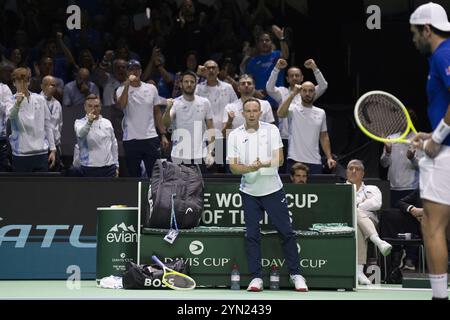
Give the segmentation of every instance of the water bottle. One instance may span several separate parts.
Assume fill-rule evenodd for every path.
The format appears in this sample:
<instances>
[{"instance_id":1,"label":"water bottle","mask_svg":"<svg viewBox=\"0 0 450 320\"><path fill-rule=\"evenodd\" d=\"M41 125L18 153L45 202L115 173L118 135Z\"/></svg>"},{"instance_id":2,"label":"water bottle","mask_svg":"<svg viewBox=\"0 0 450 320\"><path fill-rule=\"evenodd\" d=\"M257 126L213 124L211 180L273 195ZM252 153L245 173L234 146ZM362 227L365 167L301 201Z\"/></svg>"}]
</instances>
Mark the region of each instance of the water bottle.
<instances>
[{"instance_id":1,"label":"water bottle","mask_svg":"<svg viewBox=\"0 0 450 320\"><path fill-rule=\"evenodd\" d=\"M273 290L279 290L280 286L280 274L278 268L274 263L271 268L270 277L270 289Z\"/></svg>"},{"instance_id":2,"label":"water bottle","mask_svg":"<svg viewBox=\"0 0 450 320\"><path fill-rule=\"evenodd\" d=\"M231 287L229 287L233 290L240 290L240 275L239 268L237 264L234 264L232 268L231 275Z\"/></svg>"},{"instance_id":3,"label":"water bottle","mask_svg":"<svg viewBox=\"0 0 450 320\"><path fill-rule=\"evenodd\" d=\"M412 234L410 233L398 233L397 237L401 239L410 240L412 239Z\"/></svg>"}]
</instances>

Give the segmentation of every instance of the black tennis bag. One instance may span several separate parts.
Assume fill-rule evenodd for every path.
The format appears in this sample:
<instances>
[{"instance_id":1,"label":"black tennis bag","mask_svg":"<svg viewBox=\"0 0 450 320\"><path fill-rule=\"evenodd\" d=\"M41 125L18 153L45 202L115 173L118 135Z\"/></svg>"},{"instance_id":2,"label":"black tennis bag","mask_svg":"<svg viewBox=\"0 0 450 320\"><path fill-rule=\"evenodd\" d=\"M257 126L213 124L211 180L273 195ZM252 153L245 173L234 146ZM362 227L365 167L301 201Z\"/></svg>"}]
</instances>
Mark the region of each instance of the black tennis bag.
<instances>
[{"instance_id":1,"label":"black tennis bag","mask_svg":"<svg viewBox=\"0 0 450 320\"><path fill-rule=\"evenodd\" d=\"M147 215L143 222L145 227L154 228L170 229L171 223L172 196L173 194L176 221L179 229L187 229L195 227L199 225L201 216L203 211L203 200L204 184L201 172L199 166L186 166L181 164L177 164L159 159L154 164L148 195L148 200Z\"/></svg>"},{"instance_id":2,"label":"black tennis bag","mask_svg":"<svg viewBox=\"0 0 450 320\"><path fill-rule=\"evenodd\" d=\"M126 262L126 270L123 275L122 279L123 289L159 289L165 287L162 281L162 277L164 273L162 267L156 264L148 265L138 265L132 262ZM183 260L179 259L174 260L166 263L166 266L171 269L179 272L185 274L189 274L189 267Z\"/></svg>"}]
</instances>

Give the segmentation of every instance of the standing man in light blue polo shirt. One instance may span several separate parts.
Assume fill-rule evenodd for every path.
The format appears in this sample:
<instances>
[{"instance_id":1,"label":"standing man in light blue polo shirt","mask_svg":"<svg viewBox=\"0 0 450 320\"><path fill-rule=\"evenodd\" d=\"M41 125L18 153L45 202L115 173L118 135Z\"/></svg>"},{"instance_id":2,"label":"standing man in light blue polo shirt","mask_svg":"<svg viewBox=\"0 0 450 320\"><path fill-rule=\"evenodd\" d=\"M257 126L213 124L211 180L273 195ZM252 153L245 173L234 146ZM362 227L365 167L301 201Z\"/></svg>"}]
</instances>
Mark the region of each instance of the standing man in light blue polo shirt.
<instances>
[{"instance_id":1,"label":"standing man in light blue polo shirt","mask_svg":"<svg viewBox=\"0 0 450 320\"><path fill-rule=\"evenodd\" d=\"M283 164L283 146L278 128L274 125L258 121L262 114L260 101L251 97L243 105L243 115L245 119L245 123L231 132L228 138L227 155L232 173L237 174L242 174L240 189L244 212L246 231L246 249L248 265L252 279L247 289L249 291L259 292L263 290L260 241L261 243L260 221L263 217L264 211L266 211L272 223L280 234L282 241L283 252L285 256L291 280L294 284L296 291L304 292L308 290L305 280L300 274L300 261L295 234L290 221L286 198L281 180L278 174L278 167Z\"/></svg>"}]
</instances>

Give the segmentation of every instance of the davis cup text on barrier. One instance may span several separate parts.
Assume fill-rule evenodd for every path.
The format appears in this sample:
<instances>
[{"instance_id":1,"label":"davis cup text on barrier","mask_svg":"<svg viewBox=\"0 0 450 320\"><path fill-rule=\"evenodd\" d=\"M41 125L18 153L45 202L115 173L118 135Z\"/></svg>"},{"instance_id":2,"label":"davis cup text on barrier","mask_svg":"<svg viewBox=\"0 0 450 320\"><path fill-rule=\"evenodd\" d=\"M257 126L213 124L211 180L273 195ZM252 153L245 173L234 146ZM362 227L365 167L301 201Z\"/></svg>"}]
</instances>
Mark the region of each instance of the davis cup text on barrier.
<instances>
[{"instance_id":1,"label":"davis cup text on barrier","mask_svg":"<svg viewBox=\"0 0 450 320\"><path fill-rule=\"evenodd\" d=\"M351 185L317 185L312 184L304 185L300 185L286 184L284 188L286 193L286 198L288 202L288 207L294 229L301 230L307 230L314 223L326 223L338 221L352 226L351 214L352 210ZM224 227L241 227L245 226L241 195L239 194L237 185L233 184L214 183L210 183L205 186L204 201L204 210L202 216L201 225L207 226ZM265 213L260 226L263 229L271 229L268 217Z\"/></svg>"},{"instance_id":2,"label":"davis cup text on barrier","mask_svg":"<svg viewBox=\"0 0 450 320\"><path fill-rule=\"evenodd\" d=\"M97 236L96 275L97 283L102 278L112 275L121 276L126 269L126 262L130 261L136 263L137 261L137 234L138 208L97 208Z\"/></svg>"},{"instance_id":3,"label":"davis cup text on barrier","mask_svg":"<svg viewBox=\"0 0 450 320\"><path fill-rule=\"evenodd\" d=\"M250 279L248 272L245 250L244 231L237 228L202 228L198 231L192 230L182 231L178 239L171 246L163 240L165 230L151 229L144 229L141 235L141 262L146 263L150 260L150 256L153 252L159 254L165 262L169 262L174 258L181 257L190 267L190 274L196 281L198 285L211 286L230 286L230 273L235 263L239 265L241 283L247 283ZM301 256L300 265L303 273L311 287L320 288L338 288L351 289L355 283L356 265L356 254L354 233L349 235L309 236L302 236L297 239L299 252ZM285 259L283 258L281 246L277 240L278 234L262 234L262 255L261 264L263 268L263 276L265 283L269 284L269 273L273 265L277 266L280 273L280 287L291 286L288 282L288 270Z\"/></svg>"}]
</instances>

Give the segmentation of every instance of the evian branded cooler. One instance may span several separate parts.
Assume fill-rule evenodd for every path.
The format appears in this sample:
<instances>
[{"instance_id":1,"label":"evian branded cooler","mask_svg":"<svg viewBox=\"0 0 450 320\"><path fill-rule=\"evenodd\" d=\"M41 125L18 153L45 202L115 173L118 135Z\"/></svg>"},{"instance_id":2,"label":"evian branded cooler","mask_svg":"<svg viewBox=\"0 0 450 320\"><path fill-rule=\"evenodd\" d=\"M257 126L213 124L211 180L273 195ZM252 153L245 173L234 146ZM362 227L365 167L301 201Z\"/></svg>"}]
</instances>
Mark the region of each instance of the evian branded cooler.
<instances>
[{"instance_id":1,"label":"evian branded cooler","mask_svg":"<svg viewBox=\"0 0 450 320\"><path fill-rule=\"evenodd\" d=\"M126 271L126 262L131 261L137 264L137 248L138 208L134 207L116 206L111 207L97 208L97 242L96 265L96 276L97 284L103 278L111 275L120 276Z\"/></svg>"}]
</instances>

